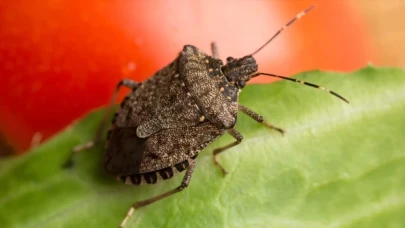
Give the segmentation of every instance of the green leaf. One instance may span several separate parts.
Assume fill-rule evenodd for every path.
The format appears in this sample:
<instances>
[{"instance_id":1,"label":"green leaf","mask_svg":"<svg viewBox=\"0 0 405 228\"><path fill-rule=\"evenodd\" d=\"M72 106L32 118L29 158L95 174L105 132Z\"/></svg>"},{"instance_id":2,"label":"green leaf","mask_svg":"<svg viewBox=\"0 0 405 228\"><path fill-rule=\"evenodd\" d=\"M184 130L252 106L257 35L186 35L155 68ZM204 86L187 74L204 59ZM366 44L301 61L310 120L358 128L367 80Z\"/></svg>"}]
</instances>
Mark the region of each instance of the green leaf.
<instances>
[{"instance_id":1,"label":"green leaf","mask_svg":"<svg viewBox=\"0 0 405 228\"><path fill-rule=\"evenodd\" d=\"M220 161L230 174L224 178L212 162L212 150L234 141L230 136L223 136L201 152L189 187L181 192L136 211L128 223L128 227L340 227L405 227L405 82L405 71L398 69L379 69L368 67L353 73L347 74L315 71L299 74L296 78L319 84L341 94L352 102L347 104L324 92L295 83L284 81L266 85L248 85L241 94L240 102L264 116L269 122L286 130L285 137L240 114L236 128L245 136L243 142L220 155ZM102 115L101 110L91 113L50 140L24 156L0 161L0 227L117 227L133 202L152 197L176 187L181 183L182 175L154 185L140 186L125 185L104 173L102 166L103 145L77 154L75 168L68 170L61 168L73 146L85 142L93 137Z\"/></svg>"}]
</instances>

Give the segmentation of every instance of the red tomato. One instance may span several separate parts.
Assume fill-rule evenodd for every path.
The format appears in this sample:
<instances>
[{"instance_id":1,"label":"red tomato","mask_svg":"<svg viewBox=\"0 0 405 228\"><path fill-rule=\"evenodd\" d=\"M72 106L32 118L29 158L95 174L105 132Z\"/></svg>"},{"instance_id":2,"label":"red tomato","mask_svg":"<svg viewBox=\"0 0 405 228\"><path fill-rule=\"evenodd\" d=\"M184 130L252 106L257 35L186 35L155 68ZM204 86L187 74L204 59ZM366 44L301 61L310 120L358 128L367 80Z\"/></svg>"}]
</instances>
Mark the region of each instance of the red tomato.
<instances>
[{"instance_id":1,"label":"red tomato","mask_svg":"<svg viewBox=\"0 0 405 228\"><path fill-rule=\"evenodd\" d=\"M35 133L39 133L45 139L65 127L75 119L92 109L107 104L115 88L116 83L123 78L131 78L140 82L149 77L176 57L184 44L192 44L209 53L210 41L216 41L222 58L229 56L238 57L252 53L276 32L282 26L300 11L311 5L314 1L287 1L283 0L251 1L238 0L234 1L189 1L185 0L171 1L75 1L65 0L57 1L45 0L40 3L28 0L0 2L0 10L0 129L19 153L27 150ZM255 56L261 71L287 75L313 69L353 70L362 66L373 59L370 53L362 22L346 3L341 1L316 1L317 6L314 10L284 32L275 40ZM269 82L268 78L257 78L254 82Z\"/></svg>"}]
</instances>

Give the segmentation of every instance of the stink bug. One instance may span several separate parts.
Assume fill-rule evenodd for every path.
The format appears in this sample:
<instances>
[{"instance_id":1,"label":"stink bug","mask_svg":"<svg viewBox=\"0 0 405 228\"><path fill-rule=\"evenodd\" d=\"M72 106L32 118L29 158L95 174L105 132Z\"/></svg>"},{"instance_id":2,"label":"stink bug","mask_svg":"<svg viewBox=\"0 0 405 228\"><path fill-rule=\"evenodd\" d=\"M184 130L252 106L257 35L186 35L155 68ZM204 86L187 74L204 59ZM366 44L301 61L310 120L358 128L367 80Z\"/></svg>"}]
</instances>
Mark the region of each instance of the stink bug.
<instances>
[{"instance_id":1,"label":"stink bug","mask_svg":"<svg viewBox=\"0 0 405 228\"><path fill-rule=\"evenodd\" d=\"M256 121L283 134L283 130L272 125L261 116L248 108L238 103L239 92L250 79L262 75L280 78L300 83L326 91L348 103L345 98L332 91L317 85L295 79L267 73L258 72L258 66L253 56L279 35L282 31L311 10L313 6L298 14L284 26L263 45L252 54L239 58L227 57L225 66L219 58L216 49L216 45L212 43L212 56L206 54L192 45L185 45L178 57L167 66L157 72L150 78L141 84L130 80L123 80L117 85L116 92L113 97L112 104L120 87L124 86L133 89L122 102L120 108L115 114L107 138L104 165L107 172L127 184L153 184L161 180L169 179L179 172L186 171L180 186L155 197L134 203L119 227L124 227L127 221L136 209L155 202L182 190L189 185L195 165L195 160L199 152L216 139L226 133L232 135L237 141L213 150L213 160L224 175L227 171L221 166L217 159L218 154L240 143L244 137L234 127L236 123L238 110L243 112ZM73 153L92 146L99 140L103 127L100 127L95 139L85 144L74 148ZM105 118L109 116L108 110Z\"/></svg>"}]
</instances>

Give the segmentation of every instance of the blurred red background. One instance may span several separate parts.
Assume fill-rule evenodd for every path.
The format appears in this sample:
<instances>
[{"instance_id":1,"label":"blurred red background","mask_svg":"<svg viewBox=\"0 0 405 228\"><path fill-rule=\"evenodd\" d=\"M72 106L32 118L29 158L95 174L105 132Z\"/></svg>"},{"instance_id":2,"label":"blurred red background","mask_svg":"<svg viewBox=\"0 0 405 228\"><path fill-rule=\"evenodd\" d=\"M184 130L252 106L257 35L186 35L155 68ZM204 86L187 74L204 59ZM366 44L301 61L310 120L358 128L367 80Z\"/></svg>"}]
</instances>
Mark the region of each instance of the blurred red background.
<instances>
[{"instance_id":1,"label":"blurred red background","mask_svg":"<svg viewBox=\"0 0 405 228\"><path fill-rule=\"evenodd\" d=\"M293 1L279 0L247 1L243 0L227 1L200 0L196 1L179 0L175 1L90 1L46 0L39 2L18 0L0 4L0 130L6 143L17 153L27 151L33 143L45 140L90 110L107 104L119 80L127 77L141 82L174 59L185 44L192 44L209 53L210 41L217 41L220 57L224 59L228 56L240 57L252 52L260 46L282 26L299 12L312 4L316 4L316 8L284 32L273 42L255 56L259 64L259 71L279 74L288 76L302 71L318 69L344 71L351 71L363 67L371 61L379 63L368 36L365 21L349 1ZM259 78L252 83L268 82L273 79Z\"/></svg>"}]
</instances>

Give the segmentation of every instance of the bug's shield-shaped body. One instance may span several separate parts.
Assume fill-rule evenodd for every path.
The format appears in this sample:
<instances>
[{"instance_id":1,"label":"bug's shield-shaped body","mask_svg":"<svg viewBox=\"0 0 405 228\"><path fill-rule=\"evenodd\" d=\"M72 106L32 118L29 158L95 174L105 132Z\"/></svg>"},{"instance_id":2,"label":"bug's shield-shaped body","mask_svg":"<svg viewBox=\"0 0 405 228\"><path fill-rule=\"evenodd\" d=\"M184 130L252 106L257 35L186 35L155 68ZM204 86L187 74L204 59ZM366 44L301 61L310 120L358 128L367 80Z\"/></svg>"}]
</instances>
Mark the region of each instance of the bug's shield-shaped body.
<instances>
[{"instance_id":1,"label":"bug's shield-shaped body","mask_svg":"<svg viewBox=\"0 0 405 228\"><path fill-rule=\"evenodd\" d=\"M187 45L176 59L166 67L159 71L152 77L140 85L129 94L123 102L113 121L113 126L109 133L109 138L106 143L105 168L109 173L119 177L128 184L153 183L160 179L166 179L171 177L176 173L187 168L189 158L195 158L202 149L235 125L237 117L239 88L229 83L222 70L223 65L222 61L209 56L193 46Z\"/></svg>"}]
</instances>

